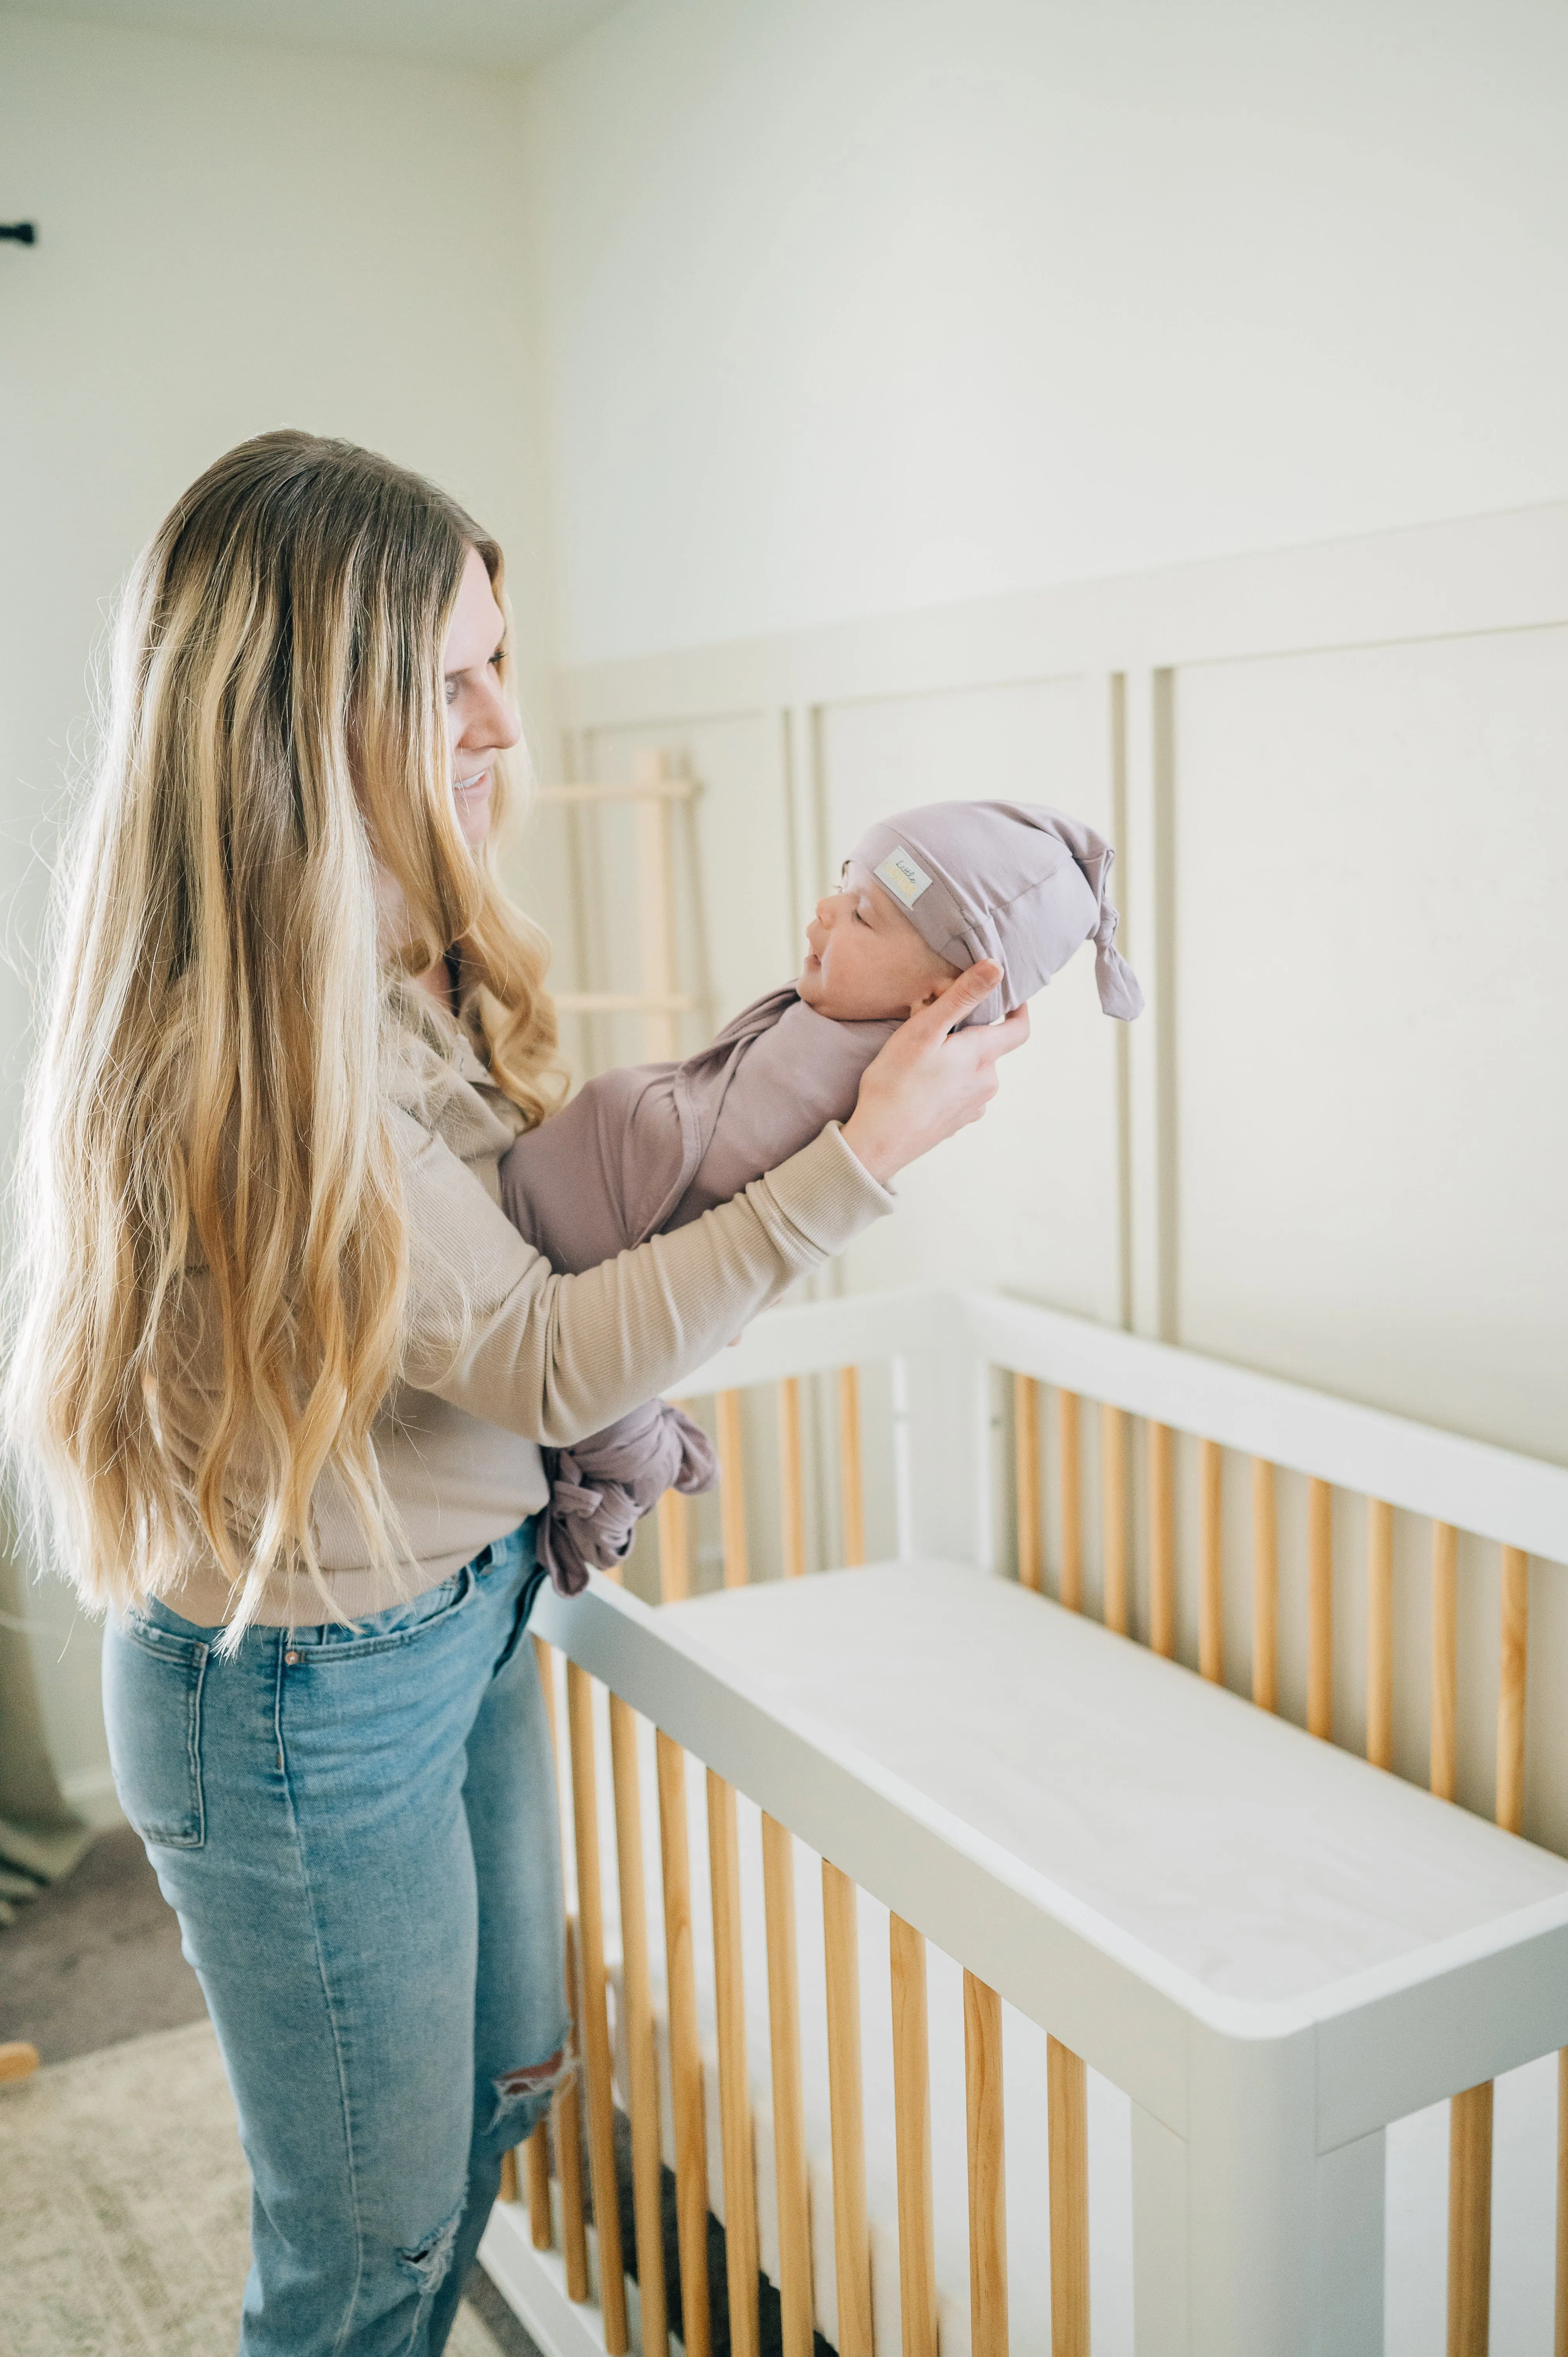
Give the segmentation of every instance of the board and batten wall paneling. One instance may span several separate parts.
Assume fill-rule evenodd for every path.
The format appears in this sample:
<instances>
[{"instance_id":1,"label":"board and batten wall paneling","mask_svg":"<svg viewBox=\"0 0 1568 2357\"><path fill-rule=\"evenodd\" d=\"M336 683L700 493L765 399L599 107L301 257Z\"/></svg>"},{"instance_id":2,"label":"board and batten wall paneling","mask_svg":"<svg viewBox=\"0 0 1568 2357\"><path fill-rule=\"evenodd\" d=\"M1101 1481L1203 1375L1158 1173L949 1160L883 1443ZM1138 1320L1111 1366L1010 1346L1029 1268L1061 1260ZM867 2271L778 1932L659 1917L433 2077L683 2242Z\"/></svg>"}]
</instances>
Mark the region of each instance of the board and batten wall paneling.
<instances>
[{"instance_id":1,"label":"board and batten wall paneling","mask_svg":"<svg viewBox=\"0 0 1568 2357\"><path fill-rule=\"evenodd\" d=\"M1568 1272L1561 1179L1568 1150L1568 629L1538 629L1195 667L1179 673L1175 691L1176 865L1180 1339L1186 1343L1528 1451L1560 1458L1568 1445L1568 1372L1562 1348Z\"/></svg>"},{"instance_id":2,"label":"board and batten wall paneling","mask_svg":"<svg viewBox=\"0 0 1568 2357\"><path fill-rule=\"evenodd\" d=\"M795 919L866 816L940 794L1035 793L1116 825L1128 949L1167 1027L1153 1060L1135 1031L1118 1071L1082 957L1037 1004L1036 1035L983 1125L900 1180L901 1213L859 1244L837 1275L855 1286L963 1274L1552 1457L1568 1453L1565 1381L1551 1347L1568 1293L1568 1247L1555 1199L1567 1136L1563 1067L1568 652L1568 502L1450 522L584 667L556 681L570 743L691 742L708 726L750 732L748 823L793 861ZM955 1222L949 1196L983 1212Z\"/></svg>"},{"instance_id":3,"label":"board and batten wall paneling","mask_svg":"<svg viewBox=\"0 0 1568 2357\"><path fill-rule=\"evenodd\" d=\"M1032 1039L1002 1068L1000 1093L983 1121L899 1177L899 1216L878 1224L845 1254L846 1281L854 1287L939 1281L1003 1287L1115 1322L1122 1311L1118 1028L1100 1014L1091 957L1083 953L1034 1002ZM1116 783L1101 676L1079 676L828 705L820 716L822 830L831 874L872 820L934 800L1016 799L1058 804L1116 836Z\"/></svg>"}]
</instances>

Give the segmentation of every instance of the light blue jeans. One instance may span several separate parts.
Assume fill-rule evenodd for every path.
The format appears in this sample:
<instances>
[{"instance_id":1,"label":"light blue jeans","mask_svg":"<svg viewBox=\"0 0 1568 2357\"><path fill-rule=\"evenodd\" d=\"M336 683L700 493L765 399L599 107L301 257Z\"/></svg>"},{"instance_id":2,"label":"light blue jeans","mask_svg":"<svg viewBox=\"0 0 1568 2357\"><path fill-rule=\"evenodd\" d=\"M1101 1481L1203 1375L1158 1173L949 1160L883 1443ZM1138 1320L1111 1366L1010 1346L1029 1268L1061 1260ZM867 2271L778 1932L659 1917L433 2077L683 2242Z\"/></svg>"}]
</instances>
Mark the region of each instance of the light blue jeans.
<instances>
[{"instance_id":1,"label":"light blue jeans","mask_svg":"<svg viewBox=\"0 0 1568 2357\"><path fill-rule=\"evenodd\" d=\"M237 2107L252 2179L252 2257L239 2337L244 2357L429 2357L444 2348L467 2273L498 2190L501 2158L543 2115L566 2039L561 1867L553 1764L532 1644L522 1634L538 1582L530 1523L432 1590L351 1628L250 1629L232 1660L216 1657L217 1636L155 1603L108 1630L103 1695L116 1788L181 1924L183 1949L201 1979Z\"/></svg>"}]
</instances>

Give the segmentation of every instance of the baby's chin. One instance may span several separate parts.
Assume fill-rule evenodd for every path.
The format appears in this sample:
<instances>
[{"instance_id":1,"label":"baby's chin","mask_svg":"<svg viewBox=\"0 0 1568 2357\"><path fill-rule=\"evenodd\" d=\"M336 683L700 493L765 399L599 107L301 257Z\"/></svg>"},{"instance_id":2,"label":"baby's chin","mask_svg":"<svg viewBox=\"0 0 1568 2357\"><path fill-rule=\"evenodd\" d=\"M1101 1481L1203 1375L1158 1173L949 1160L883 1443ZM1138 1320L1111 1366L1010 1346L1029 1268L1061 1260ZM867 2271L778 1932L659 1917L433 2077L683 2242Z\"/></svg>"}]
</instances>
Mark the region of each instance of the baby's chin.
<instances>
[{"instance_id":1,"label":"baby's chin","mask_svg":"<svg viewBox=\"0 0 1568 2357\"><path fill-rule=\"evenodd\" d=\"M805 968L798 978L795 986L800 999L828 1019L848 1022L901 1019L908 1009L868 1005L846 1004L837 999L825 983L820 967L812 965Z\"/></svg>"},{"instance_id":2,"label":"baby's chin","mask_svg":"<svg viewBox=\"0 0 1568 2357\"><path fill-rule=\"evenodd\" d=\"M835 1002L832 992L826 985L819 968L808 968L799 976L795 986L800 998L815 1011L828 1018L836 1020L846 1019L843 1010Z\"/></svg>"}]
</instances>

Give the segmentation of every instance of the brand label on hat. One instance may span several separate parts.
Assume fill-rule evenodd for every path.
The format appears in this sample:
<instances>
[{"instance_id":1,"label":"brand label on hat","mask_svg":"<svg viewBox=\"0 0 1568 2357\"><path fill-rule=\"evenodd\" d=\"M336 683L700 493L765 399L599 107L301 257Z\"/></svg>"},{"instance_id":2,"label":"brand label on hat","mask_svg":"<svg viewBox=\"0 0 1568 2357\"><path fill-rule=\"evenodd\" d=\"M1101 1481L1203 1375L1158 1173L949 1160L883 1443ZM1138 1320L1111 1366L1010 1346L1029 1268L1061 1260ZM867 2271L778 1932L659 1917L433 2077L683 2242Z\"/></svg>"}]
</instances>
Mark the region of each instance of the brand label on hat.
<instances>
[{"instance_id":1,"label":"brand label on hat","mask_svg":"<svg viewBox=\"0 0 1568 2357\"><path fill-rule=\"evenodd\" d=\"M911 906L929 887L932 880L903 845L897 845L875 869L875 874L906 907Z\"/></svg>"}]
</instances>

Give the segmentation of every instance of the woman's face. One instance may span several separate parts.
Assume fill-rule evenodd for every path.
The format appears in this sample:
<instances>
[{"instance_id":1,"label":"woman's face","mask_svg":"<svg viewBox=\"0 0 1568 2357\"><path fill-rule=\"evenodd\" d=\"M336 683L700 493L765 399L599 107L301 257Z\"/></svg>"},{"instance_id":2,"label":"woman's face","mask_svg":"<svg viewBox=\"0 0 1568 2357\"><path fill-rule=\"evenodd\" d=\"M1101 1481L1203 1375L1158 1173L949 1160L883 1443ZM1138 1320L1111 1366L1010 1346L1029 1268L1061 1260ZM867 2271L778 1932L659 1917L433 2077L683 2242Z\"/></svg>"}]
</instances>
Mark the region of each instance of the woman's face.
<instances>
[{"instance_id":1,"label":"woman's face","mask_svg":"<svg viewBox=\"0 0 1568 2357\"><path fill-rule=\"evenodd\" d=\"M490 824L492 791L491 757L519 742L521 720L501 683L499 668L506 624L478 550L469 549L443 655L443 668L456 813L465 840L476 850L484 845Z\"/></svg>"}]
</instances>

